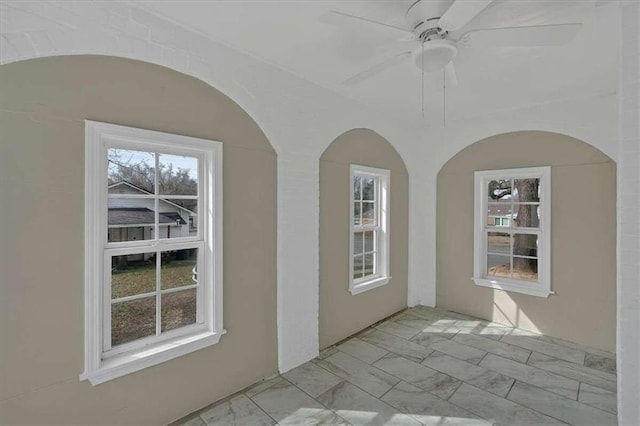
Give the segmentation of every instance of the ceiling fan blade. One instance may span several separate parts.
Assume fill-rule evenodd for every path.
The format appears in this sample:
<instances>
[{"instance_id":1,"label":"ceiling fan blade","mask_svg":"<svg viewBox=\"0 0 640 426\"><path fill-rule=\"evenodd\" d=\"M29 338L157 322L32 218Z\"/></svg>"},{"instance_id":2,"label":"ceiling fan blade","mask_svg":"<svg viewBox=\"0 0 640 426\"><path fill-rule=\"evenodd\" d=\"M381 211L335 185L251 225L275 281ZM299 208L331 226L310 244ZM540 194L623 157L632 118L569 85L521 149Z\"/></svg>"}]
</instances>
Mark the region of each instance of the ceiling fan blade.
<instances>
[{"instance_id":1,"label":"ceiling fan blade","mask_svg":"<svg viewBox=\"0 0 640 426\"><path fill-rule=\"evenodd\" d=\"M335 23L339 25L344 23L346 21L356 21L370 24L375 25L379 28L384 29L384 28L395 31L400 35L409 36L413 37L413 33L404 28L398 27L384 23L357 16L334 10L333 10L328 13L323 15L320 19L327 22Z\"/></svg>"},{"instance_id":2,"label":"ceiling fan blade","mask_svg":"<svg viewBox=\"0 0 640 426\"><path fill-rule=\"evenodd\" d=\"M489 29L473 30L463 35L460 40L460 44L465 47L475 48L480 47L534 47L557 46L566 44L574 38L582 26L580 23L572 23L568 24L558 24L534 26L514 27Z\"/></svg>"},{"instance_id":3,"label":"ceiling fan blade","mask_svg":"<svg viewBox=\"0 0 640 426\"><path fill-rule=\"evenodd\" d=\"M439 21L439 26L446 31L454 31L458 30L466 25L491 3L494 1L492 0L456 0L442 16Z\"/></svg>"},{"instance_id":4,"label":"ceiling fan blade","mask_svg":"<svg viewBox=\"0 0 640 426\"><path fill-rule=\"evenodd\" d=\"M458 81L453 60L446 65L445 70L446 87L454 87L458 85Z\"/></svg>"},{"instance_id":5,"label":"ceiling fan blade","mask_svg":"<svg viewBox=\"0 0 640 426\"><path fill-rule=\"evenodd\" d=\"M354 85L374 76L386 70L387 69L400 63L407 58L411 56L412 52L411 51L407 51L394 56L382 62L377 64L372 67L349 78L343 81L341 85L349 86Z\"/></svg>"}]
</instances>

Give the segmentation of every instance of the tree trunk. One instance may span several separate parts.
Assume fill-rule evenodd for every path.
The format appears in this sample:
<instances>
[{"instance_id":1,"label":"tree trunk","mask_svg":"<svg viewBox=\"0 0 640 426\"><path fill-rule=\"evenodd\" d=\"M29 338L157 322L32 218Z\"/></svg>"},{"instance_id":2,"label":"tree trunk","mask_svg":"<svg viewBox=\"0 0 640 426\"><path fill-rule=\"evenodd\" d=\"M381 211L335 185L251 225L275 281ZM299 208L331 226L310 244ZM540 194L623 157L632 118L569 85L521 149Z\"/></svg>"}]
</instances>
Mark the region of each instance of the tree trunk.
<instances>
[{"instance_id":1,"label":"tree trunk","mask_svg":"<svg viewBox=\"0 0 640 426\"><path fill-rule=\"evenodd\" d=\"M528 234L514 234L513 255L537 256L536 244L537 236ZM522 179L513 181L518 193L519 202L538 200L538 179ZM539 227L539 219L536 213L536 209L529 205L519 204L517 212L516 225L520 227ZM514 257L513 262L513 267L514 271L531 272L537 272L537 262L533 259L518 258Z\"/></svg>"}]
</instances>

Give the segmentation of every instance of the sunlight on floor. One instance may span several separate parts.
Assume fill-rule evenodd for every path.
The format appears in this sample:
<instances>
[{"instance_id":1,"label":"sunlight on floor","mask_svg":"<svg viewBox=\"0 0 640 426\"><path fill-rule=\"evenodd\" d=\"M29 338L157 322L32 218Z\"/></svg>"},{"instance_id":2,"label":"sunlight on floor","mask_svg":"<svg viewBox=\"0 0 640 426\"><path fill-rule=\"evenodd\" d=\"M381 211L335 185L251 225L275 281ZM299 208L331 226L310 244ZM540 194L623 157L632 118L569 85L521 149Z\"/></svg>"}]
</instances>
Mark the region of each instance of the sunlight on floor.
<instances>
[{"instance_id":1,"label":"sunlight on floor","mask_svg":"<svg viewBox=\"0 0 640 426\"><path fill-rule=\"evenodd\" d=\"M279 376L258 383L175 423L182 426L303 424L344 425L459 425L526 424L615 425L617 412L615 355L551 337L439 309L419 306L398 313L321 352L319 357Z\"/></svg>"}]
</instances>

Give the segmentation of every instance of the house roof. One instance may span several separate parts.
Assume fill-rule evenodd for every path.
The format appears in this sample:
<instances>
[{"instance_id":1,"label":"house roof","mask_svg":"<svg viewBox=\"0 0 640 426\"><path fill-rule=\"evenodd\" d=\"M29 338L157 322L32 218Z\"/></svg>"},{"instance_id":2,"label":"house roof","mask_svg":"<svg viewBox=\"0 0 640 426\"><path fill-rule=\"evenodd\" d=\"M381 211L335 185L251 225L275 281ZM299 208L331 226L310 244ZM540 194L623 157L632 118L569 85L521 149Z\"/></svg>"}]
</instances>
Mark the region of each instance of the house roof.
<instances>
[{"instance_id":1,"label":"house roof","mask_svg":"<svg viewBox=\"0 0 640 426\"><path fill-rule=\"evenodd\" d=\"M113 183L108 185L108 189L110 194L115 193L110 190L115 189L120 186L126 186L130 190L137 191L138 192L149 195L152 195L152 193L148 191L125 180L121 180L121 181ZM197 214L192 210L180 205L166 199L160 200L163 202L184 210L188 212L193 215ZM165 195L166 197L170 197L170 195ZM125 193L132 193L131 191ZM122 192L120 193L124 193L126 192Z\"/></svg>"},{"instance_id":2,"label":"house roof","mask_svg":"<svg viewBox=\"0 0 640 426\"><path fill-rule=\"evenodd\" d=\"M127 225L153 225L155 220L153 211L146 208L110 208L108 211L108 226ZM159 223L164 224L176 224L185 225L186 223L178 213L168 212L170 213L159 213Z\"/></svg>"},{"instance_id":3,"label":"house roof","mask_svg":"<svg viewBox=\"0 0 640 426\"><path fill-rule=\"evenodd\" d=\"M512 213L511 212L511 207L510 203L504 203L502 204L489 204L488 209L488 216L507 216L511 215L515 218L517 215L517 211Z\"/></svg>"}]
</instances>

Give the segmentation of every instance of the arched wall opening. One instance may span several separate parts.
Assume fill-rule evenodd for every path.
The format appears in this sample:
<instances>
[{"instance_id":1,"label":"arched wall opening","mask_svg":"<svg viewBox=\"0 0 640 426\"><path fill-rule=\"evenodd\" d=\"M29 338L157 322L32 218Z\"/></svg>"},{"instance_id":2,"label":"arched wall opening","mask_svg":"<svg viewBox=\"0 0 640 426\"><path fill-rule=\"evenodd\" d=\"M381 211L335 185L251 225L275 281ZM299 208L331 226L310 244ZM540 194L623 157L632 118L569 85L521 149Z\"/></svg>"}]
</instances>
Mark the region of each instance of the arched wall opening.
<instances>
[{"instance_id":1,"label":"arched wall opening","mask_svg":"<svg viewBox=\"0 0 640 426\"><path fill-rule=\"evenodd\" d=\"M611 158L584 142L561 134L537 131L521 131L489 137L464 148L443 166L437 177L437 218L436 247L437 305L443 308L573 341L591 347L615 351L616 321L616 164ZM545 298L475 286L471 278L473 274L473 259L474 171L551 165L551 286L555 294Z\"/></svg>"},{"instance_id":2,"label":"arched wall opening","mask_svg":"<svg viewBox=\"0 0 640 426\"><path fill-rule=\"evenodd\" d=\"M408 264L408 173L402 158L385 138L370 129L353 129L342 134L325 150L320 159L320 303L319 330L320 348L325 348L402 309L407 306ZM390 242L390 282L383 286L355 295L349 293L349 271L350 193L352 186L350 179L350 164L387 169L390 173Z\"/></svg>"},{"instance_id":3,"label":"arched wall opening","mask_svg":"<svg viewBox=\"0 0 640 426\"><path fill-rule=\"evenodd\" d=\"M0 259L3 287L0 309L3 314L4 362L0 389L4 423L50 424L54 423L101 424L165 424L277 372L276 281L276 208L277 154L255 121L231 99L202 81L167 68L140 61L107 56L81 55L40 58L0 66L0 191L4 200L0 225L3 244ZM223 142L224 282L224 325L228 333L215 345L94 387L77 379L83 368L83 305L84 123L87 119L214 140Z\"/></svg>"}]
</instances>

